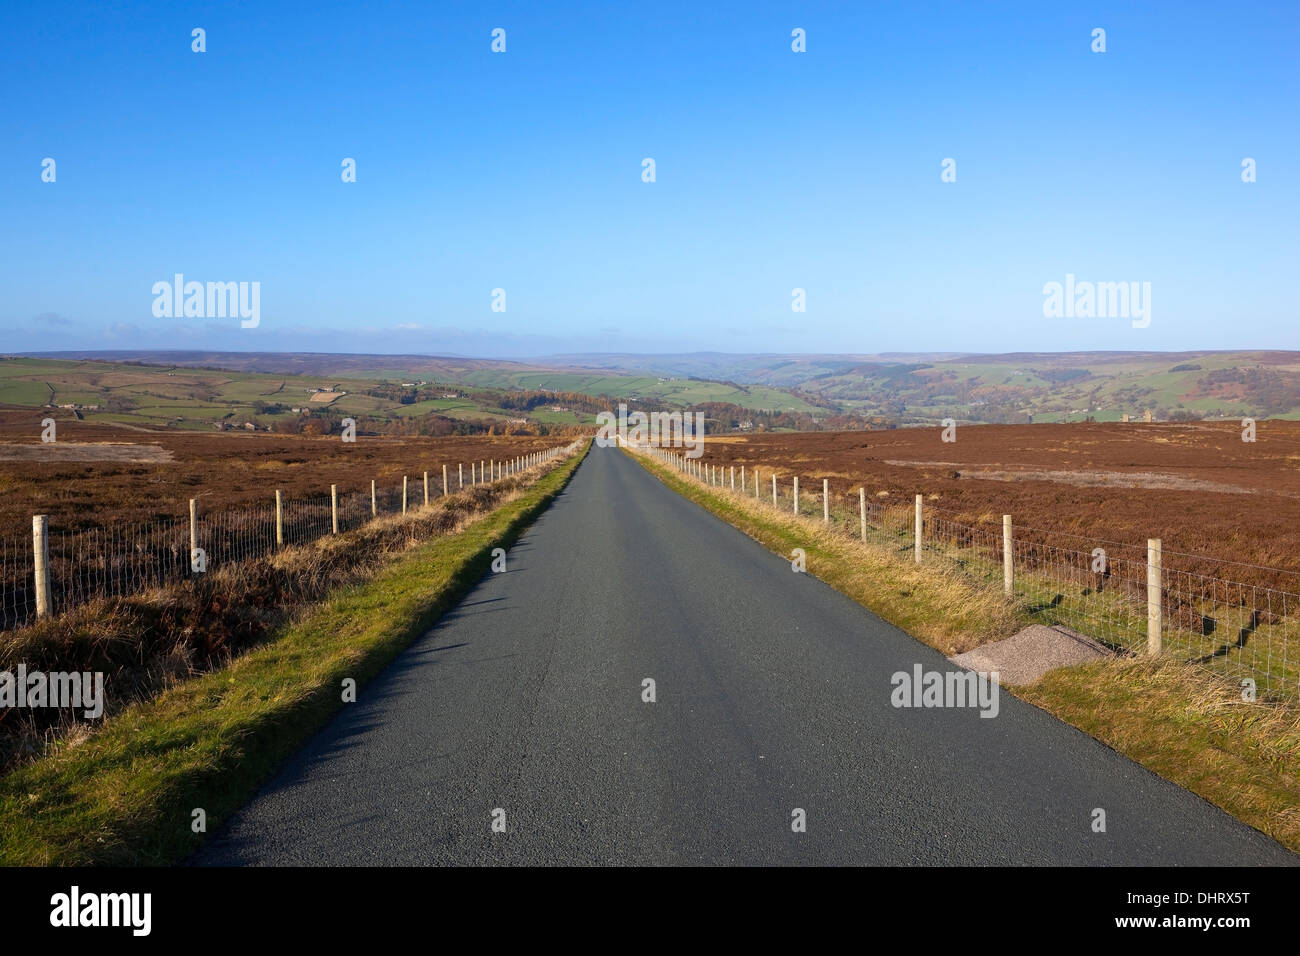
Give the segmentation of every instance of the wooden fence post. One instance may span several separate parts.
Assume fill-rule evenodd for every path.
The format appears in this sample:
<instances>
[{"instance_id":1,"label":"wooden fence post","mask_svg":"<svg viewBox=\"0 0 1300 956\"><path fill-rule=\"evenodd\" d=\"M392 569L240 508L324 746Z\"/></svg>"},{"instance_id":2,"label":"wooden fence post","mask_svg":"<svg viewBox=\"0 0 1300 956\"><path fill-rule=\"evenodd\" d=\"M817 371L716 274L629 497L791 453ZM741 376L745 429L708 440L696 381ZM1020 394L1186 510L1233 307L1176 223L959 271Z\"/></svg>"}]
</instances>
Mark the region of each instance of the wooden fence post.
<instances>
[{"instance_id":1,"label":"wooden fence post","mask_svg":"<svg viewBox=\"0 0 1300 956\"><path fill-rule=\"evenodd\" d=\"M778 506L778 494L777 477L775 473L772 474L772 495L774 508Z\"/></svg>"},{"instance_id":2,"label":"wooden fence post","mask_svg":"<svg viewBox=\"0 0 1300 956\"><path fill-rule=\"evenodd\" d=\"M914 542L915 563L922 563L923 538L923 496L918 493L915 497Z\"/></svg>"},{"instance_id":3,"label":"wooden fence post","mask_svg":"<svg viewBox=\"0 0 1300 956\"><path fill-rule=\"evenodd\" d=\"M198 546L197 540L197 504L196 499L189 499L190 533L190 558L189 565L192 573L195 554Z\"/></svg>"},{"instance_id":4,"label":"wooden fence post","mask_svg":"<svg viewBox=\"0 0 1300 956\"><path fill-rule=\"evenodd\" d=\"M1002 593L1009 597L1014 596L1015 592L1015 550L1014 546L1015 538L1011 532L1011 515L1002 515Z\"/></svg>"},{"instance_id":5,"label":"wooden fence post","mask_svg":"<svg viewBox=\"0 0 1300 956\"><path fill-rule=\"evenodd\" d=\"M860 490L860 515L861 537L862 541L866 543L867 537L867 525L865 493L865 485Z\"/></svg>"},{"instance_id":6,"label":"wooden fence post","mask_svg":"<svg viewBox=\"0 0 1300 956\"><path fill-rule=\"evenodd\" d=\"M377 501L376 482L373 478L371 483L372 501L372 517L377 516Z\"/></svg>"},{"instance_id":7,"label":"wooden fence post","mask_svg":"<svg viewBox=\"0 0 1300 956\"><path fill-rule=\"evenodd\" d=\"M332 531L336 536L338 533L338 508L337 485L332 483L331 488Z\"/></svg>"},{"instance_id":8,"label":"wooden fence post","mask_svg":"<svg viewBox=\"0 0 1300 956\"><path fill-rule=\"evenodd\" d=\"M1012 597L1014 593L1014 560L1012 515L1003 515L1003 544L1004 556L1003 560L1004 582L1004 592L1007 597Z\"/></svg>"},{"instance_id":9,"label":"wooden fence post","mask_svg":"<svg viewBox=\"0 0 1300 956\"><path fill-rule=\"evenodd\" d=\"M735 470L735 466L731 464L730 469L730 490L734 493L736 485L735 481L736 477Z\"/></svg>"},{"instance_id":10,"label":"wooden fence post","mask_svg":"<svg viewBox=\"0 0 1300 956\"><path fill-rule=\"evenodd\" d=\"M1153 657L1162 654L1162 615L1163 605L1162 582L1162 551L1161 538L1148 539L1147 580L1148 625L1148 655Z\"/></svg>"},{"instance_id":11,"label":"wooden fence post","mask_svg":"<svg viewBox=\"0 0 1300 956\"><path fill-rule=\"evenodd\" d=\"M36 612L38 618L48 617L51 612L51 583L49 562L48 515L37 515L32 518L34 564L36 596Z\"/></svg>"},{"instance_id":12,"label":"wooden fence post","mask_svg":"<svg viewBox=\"0 0 1300 956\"><path fill-rule=\"evenodd\" d=\"M448 473L447 466L445 463L442 467L442 473L443 497L447 496L448 492Z\"/></svg>"},{"instance_id":13,"label":"wooden fence post","mask_svg":"<svg viewBox=\"0 0 1300 956\"><path fill-rule=\"evenodd\" d=\"M429 479L428 472L426 469L423 474L424 505L426 509L429 504Z\"/></svg>"},{"instance_id":14,"label":"wooden fence post","mask_svg":"<svg viewBox=\"0 0 1300 956\"><path fill-rule=\"evenodd\" d=\"M463 479L463 463L458 463L458 490L462 490L464 486Z\"/></svg>"},{"instance_id":15,"label":"wooden fence post","mask_svg":"<svg viewBox=\"0 0 1300 956\"><path fill-rule=\"evenodd\" d=\"M276 509L276 539L277 547L283 547L284 543L283 528L283 509L282 492L278 488L275 493Z\"/></svg>"},{"instance_id":16,"label":"wooden fence post","mask_svg":"<svg viewBox=\"0 0 1300 956\"><path fill-rule=\"evenodd\" d=\"M401 513L406 516L407 510L407 485L408 479L406 475L403 476L402 491L402 508Z\"/></svg>"},{"instance_id":17,"label":"wooden fence post","mask_svg":"<svg viewBox=\"0 0 1300 956\"><path fill-rule=\"evenodd\" d=\"M799 506L799 480L797 474L793 479L793 513L798 516Z\"/></svg>"},{"instance_id":18,"label":"wooden fence post","mask_svg":"<svg viewBox=\"0 0 1300 956\"><path fill-rule=\"evenodd\" d=\"M829 498L828 479L823 479L823 493L824 515L824 524L829 524Z\"/></svg>"}]
</instances>

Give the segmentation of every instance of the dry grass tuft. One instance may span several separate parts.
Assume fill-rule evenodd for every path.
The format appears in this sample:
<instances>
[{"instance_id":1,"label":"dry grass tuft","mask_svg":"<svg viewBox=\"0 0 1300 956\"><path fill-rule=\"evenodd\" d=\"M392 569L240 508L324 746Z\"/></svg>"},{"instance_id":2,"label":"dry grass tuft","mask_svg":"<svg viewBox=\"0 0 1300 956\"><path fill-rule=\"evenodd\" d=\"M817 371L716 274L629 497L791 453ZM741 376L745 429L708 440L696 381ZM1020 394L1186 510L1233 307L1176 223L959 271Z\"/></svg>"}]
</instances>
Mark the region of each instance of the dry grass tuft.
<instances>
[{"instance_id":1,"label":"dry grass tuft","mask_svg":"<svg viewBox=\"0 0 1300 956\"><path fill-rule=\"evenodd\" d=\"M1300 718L1293 707L1275 703L1242 701L1239 688L1232 682L1172 660L1118 658L1050 672L1034 685L1016 689L1017 695L1053 713L1162 776L1197 793L1294 850L1300 851Z\"/></svg>"},{"instance_id":2,"label":"dry grass tuft","mask_svg":"<svg viewBox=\"0 0 1300 956\"><path fill-rule=\"evenodd\" d=\"M11 670L23 662L29 670L103 672L105 676L105 718L191 677L225 666L238 655L260 645L321 600L343 588L367 580L397 557L431 538L458 533L482 515L516 499L553 466L542 466L529 472L463 490L402 515L383 516L357 529L299 547L290 547L270 557L232 564L179 584L123 598L100 599L0 636L0 670ZM84 719L79 713L46 708L0 710L0 770L42 755L59 741L75 738Z\"/></svg>"}]
</instances>

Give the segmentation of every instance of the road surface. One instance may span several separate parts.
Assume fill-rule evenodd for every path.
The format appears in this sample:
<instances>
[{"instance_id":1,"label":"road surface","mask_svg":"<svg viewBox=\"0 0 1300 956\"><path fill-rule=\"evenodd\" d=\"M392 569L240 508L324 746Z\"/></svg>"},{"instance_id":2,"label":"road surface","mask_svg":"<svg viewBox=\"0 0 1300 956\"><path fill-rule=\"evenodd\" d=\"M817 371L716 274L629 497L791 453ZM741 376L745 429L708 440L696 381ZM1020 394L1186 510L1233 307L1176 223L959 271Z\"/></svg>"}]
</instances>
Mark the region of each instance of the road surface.
<instances>
[{"instance_id":1,"label":"road surface","mask_svg":"<svg viewBox=\"0 0 1300 956\"><path fill-rule=\"evenodd\" d=\"M1002 693L995 719L968 708L895 708L891 674L955 668L941 656L668 489L620 451L594 448L562 495L510 551L506 573L488 574L459 606L372 682L212 839L195 861L204 864L1266 864L1300 860L1264 836L1045 713ZM642 702L644 679L655 680L656 702ZM1093 832L1094 808L1105 810L1105 833ZM806 832L793 830L794 810L805 811Z\"/></svg>"}]
</instances>

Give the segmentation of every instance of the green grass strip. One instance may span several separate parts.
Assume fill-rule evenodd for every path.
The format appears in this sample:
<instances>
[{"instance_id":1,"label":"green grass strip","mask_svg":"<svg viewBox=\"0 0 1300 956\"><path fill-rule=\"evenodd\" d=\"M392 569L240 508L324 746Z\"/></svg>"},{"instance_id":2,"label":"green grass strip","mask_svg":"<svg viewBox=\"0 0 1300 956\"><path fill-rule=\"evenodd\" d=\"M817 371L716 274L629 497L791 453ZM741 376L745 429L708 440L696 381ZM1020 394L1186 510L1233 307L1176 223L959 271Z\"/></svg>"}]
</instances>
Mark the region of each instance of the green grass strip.
<instances>
[{"instance_id":1,"label":"green grass strip","mask_svg":"<svg viewBox=\"0 0 1300 956\"><path fill-rule=\"evenodd\" d=\"M198 848L205 836L191 832L192 809L205 809L209 834L245 802L274 771L342 706L342 680L353 677L359 688L427 630L489 570L492 547L509 547L563 489L583 457L581 453L542 477L520 497L479 518L459 533L430 540L406 553L365 583L346 589L309 612L274 641L235 660L230 666L184 682L147 702L130 707L86 739L19 768L0 779L0 863L7 865L157 865L180 861Z\"/></svg>"}]
</instances>

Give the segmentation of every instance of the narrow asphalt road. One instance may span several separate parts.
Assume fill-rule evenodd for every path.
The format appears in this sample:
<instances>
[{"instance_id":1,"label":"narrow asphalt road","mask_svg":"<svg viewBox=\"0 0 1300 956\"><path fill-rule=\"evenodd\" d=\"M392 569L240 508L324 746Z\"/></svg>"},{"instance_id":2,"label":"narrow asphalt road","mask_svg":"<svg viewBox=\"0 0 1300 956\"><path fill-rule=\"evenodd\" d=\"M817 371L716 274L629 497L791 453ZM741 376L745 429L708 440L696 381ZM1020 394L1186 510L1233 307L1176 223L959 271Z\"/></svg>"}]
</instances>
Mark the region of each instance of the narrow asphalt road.
<instances>
[{"instance_id":1,"label":"narrow asphalt road","mask_svg":"<svg viewBox=\"0 0 1300 956\"><path fill-rule=\"evenodd\" d=\"M204 864L1279 864L1299 860L1278 844L1046 714L1003 693L995 719L970 708L895 708L890 675L911 669L955 670L944 658L671 491L619 451L594 448L564 493L510 551L506 573L489 574L460 605L370 684L216 835L196 860ZM644 679L654 679L657 701L642 702ZM1105 810L1105 833L1093 832L1094 808ZM806 833L791 828L796 807L806 814ZM502 810L506 832L492 832L493 811Z\"/></svg>"}]
</instances>

